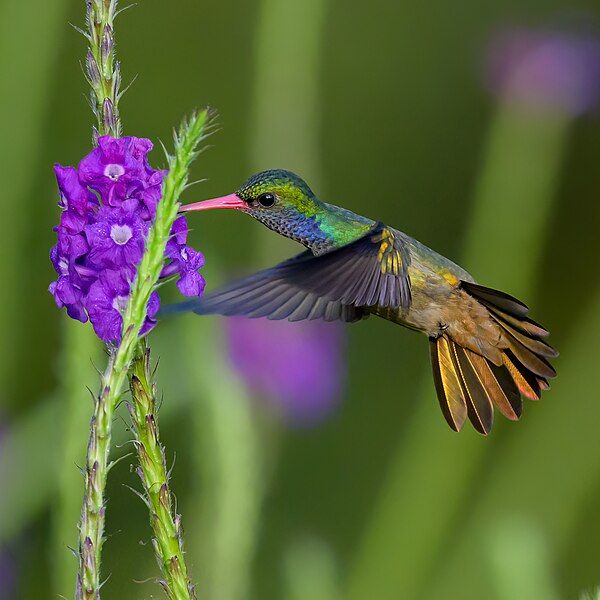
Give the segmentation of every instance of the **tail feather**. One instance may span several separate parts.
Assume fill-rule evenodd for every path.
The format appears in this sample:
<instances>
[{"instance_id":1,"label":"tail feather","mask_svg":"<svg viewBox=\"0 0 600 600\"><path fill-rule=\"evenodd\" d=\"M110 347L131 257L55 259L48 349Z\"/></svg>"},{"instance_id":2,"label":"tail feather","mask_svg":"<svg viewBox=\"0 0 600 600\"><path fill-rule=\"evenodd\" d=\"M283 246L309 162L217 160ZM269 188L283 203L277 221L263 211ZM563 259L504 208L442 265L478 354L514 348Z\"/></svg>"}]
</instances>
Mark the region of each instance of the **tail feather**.
<instances>
[{"instance_id":1,"label":"tail feather","mask_svg":"<svg viewBox=\"0 0 600 600\"><path fill-rule=\"evenodd\" d=\"M489 309L491 313L516 329L533 337L539 337L543 338L550 335L549 331L541 325L528 317L516 317L503 311L498 307L480 298L479 299L480 302Z\"/></svg>"},{"instance_id":2,"label":"tail feather","mask_svg":"<svg viewBox=\"0 0 600 600\"><path fill-rule=\"evenodd\" d=\"M546 391L550 389L550 385L548 381L546 379L537 377L537 381L541 391Z\"/></svg>"},{"instance_id":3,"label":"tail feather","mask_svg":"<svg viewBox=\"0 0 600 600\"><path fill-rule=\"evenodd\" d=\"M522 403L519 388L505 366L498 367L484 357L455 343L446 334L430 340L431 355L435 385L442 412L451 428L456 431L460 430L467 416L476 430L485 435L490 432L493 424L493 407L496 406L509 420L518 420L522 411Z\"/></svg>"},{"instance_id":4,"label":"tail feather","mask_svg":"<svg viewBox=\"0 0 600 600\"><path fill-rule=\"evenodd\" d=\"M467 416L467 409L465 395L455 367L450 348L451 341L446 336L430 340L430 349L434 380L441 409L446 421L453 430L460 431Z\"/></svg>"},{"instance_id":5,"label":"tail feather","mask_svg":"<svg viewBox=\"0 0 600 600\"><path fill-rule=\"evenodd\" d=\"M522 395L532 400L539 400L541 396L541 392L539 379L521 363L508 351L503 356L504 364L508 370Z\"/></svg>"},{"instance_id":6,"label":"tail feather","mask_svg":"<svg viewBox=\"0 0 600 600\"><path fill-rule=\"evenodd\" d=\"M534 353L549 358L555 358L559 355L554 348L544 341L535 336L522 333L498 316L492 313L491 316L507 333L519 343Z\"/></svg>"},{"instance_id":7,"label":"tail feather","mask_svg":"<svg viewBox=\"0 0 600 600\"><path fill-rule=\"evenodd\" d=\"M469 419L476 430L485 435L491 430L493 422L493 407L491 398L487 388L474 367L470 359L471 352L454 343L451 344L457 370L460 376L467 402L467 410Z\"/></svg>"},{"instance_id":8,"label":"tail feather","mask_svg":"<svg viewBox=\"0 0 600 600\"><path fill-rule=\"evenodd\" d=\"M536 375L546 379L556 377L556 371L546 359L530 350L522 344L509 339L509 348L516 360L522 364L527 369Z\"/></svg>"},{"instance_id":9,"label":"tail feather","mask_svg":"<svg viewBox=\"0 0 600 600\"><path fill-rule=\"evenodd\" d=\"M461 281L461 287L474 297L489 303L501 310L509 314L520 318L526 316L528 309L526 305L517 299L503 292L482 286L469 282Z\"/></svg>"},{"instance_id":10,"label":"tail feather","mask_svg":"<svg viewBox=\"0 0 600 600\"><path fill-rule=\"evenodd\" d=\"M518 389L505 369L499 369L489 362L482 356L469 351L467 351L471 363L477 372L484 388L487 390L493 402L506 418L513 420L518 420L521 414L522 408L522 403Z\"/></svg>"},{"instance_id":11,"label":"tail feather","mask_svg":"<svg viewBox=\"0 0 600 600\"><path fill-rule=\"evenodd\" d=\"M522 412L522 396L538 401L542 392L550 388L548 380L557 374L548 359L558 357L558 352L543 340L550 332L527 316L527 307L517 299L504 293L467 282L460 282L463 289L487 308L490 316L498 326L498 340L494 342L495 355L484 350L479 353L456 342L446 333L430 341L431 355L438 398L446 419L452 428L459 431L467 415L475 429L485 435L492 429L494 405L509 420L518 420ZM498 364L498 350L503 360Z\"/></svg>"}]
</instances>

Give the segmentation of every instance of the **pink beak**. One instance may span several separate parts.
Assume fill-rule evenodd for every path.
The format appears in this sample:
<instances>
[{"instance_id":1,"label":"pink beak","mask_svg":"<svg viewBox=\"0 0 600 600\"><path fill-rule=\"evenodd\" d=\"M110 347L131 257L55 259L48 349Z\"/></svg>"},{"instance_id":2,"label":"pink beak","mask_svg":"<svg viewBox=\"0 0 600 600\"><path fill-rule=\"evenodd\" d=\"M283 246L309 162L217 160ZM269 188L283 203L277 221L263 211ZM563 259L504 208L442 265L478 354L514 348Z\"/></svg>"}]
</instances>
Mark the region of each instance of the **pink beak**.
<instances>
[{"instance_id":1,"label":"pink beak","mask_svg":"<svg viewBox=\"0 0 600 600\"><path fill-rule=\"evenodd\" d=\"M184 212L191 211L200 211L214 209L237 209L248 208L248 204L235 194L230 194L225 196L198 202L181 206L180 211Z\"/></svg>"}]
</instances>

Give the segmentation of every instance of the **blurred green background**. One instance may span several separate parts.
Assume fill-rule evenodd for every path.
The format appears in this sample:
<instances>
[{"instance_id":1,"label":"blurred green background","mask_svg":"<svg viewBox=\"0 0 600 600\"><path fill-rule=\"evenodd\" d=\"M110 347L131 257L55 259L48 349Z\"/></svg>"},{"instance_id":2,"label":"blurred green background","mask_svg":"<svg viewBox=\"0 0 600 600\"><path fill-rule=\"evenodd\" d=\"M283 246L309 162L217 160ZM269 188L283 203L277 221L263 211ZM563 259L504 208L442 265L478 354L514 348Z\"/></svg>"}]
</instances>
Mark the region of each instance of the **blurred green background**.
<instances>
[{"instance_id":1,"label":"blurred green background","mask_svg":"<svg viewBox=\"0 0 600 600\"><path fill-rule=\"evenodd\" d=\"M594 379L600 356L600 235L600 121L593 100L598 88L598 3L581 0L518 0L413 3L384 0L298 0L142 1L118 17L116 36L125 81L139 75L120 103L125 133L170 142L171 129L191 108L208 104L219 111L219 130L193 167L193 179L207 179L186 192L186 202L231 192L254 170L273 167L294 169L307 179L321 198L390 223L459 262L482 283L522 297L552 333L551 342L561 350L556 383L540 403L527 402L519 424L498 419L487 440L468 427L458 436L447 428L435 399L425 339L375 318L348 328L346 381L340 405L326 420L312 427L290 428L247 391L223 357L220 322L191 316L162 322L150 338L164 400L160 414L162 439L174 464L172 484L184 522L188 562L201 598L222 599L573 598L600 585L600 392ZM86 43L67 23L83 24L84 2L76 0L0 2L0 163L4 174L0 199L3 218L0 310L0 599L71 596L76 563L66 546L74 546L82 486L75 464L81 464L92 405L85 386L98 387L90 358L102 369L105 358L83 325L68 323L45 290L54 276L48 256L58 215L52 163L75 164L90 149L92 120L80 65ZM106 598L159 598L146 508L124 485L139 486L127 457L110 472L104 568ZM296 250L242 215L217 213L191 219L193 244L204 252L209 289L232 274L271 264ZM499 33L513 31L532 39L533 53L548 35L552 50L521 71L515 89L489 85L488 54ZM549 77L556 85L522 100L519 86L537 83L535 65L547 73L564 73L563 58L581 38L588 57L570 63L583 79L584 107L553 103L552 90L560 97L572 80ZM115 421L115 458L131 452L125 409ZM153 162L165 164L158 149Z\"/></svg>"}]
</instances>

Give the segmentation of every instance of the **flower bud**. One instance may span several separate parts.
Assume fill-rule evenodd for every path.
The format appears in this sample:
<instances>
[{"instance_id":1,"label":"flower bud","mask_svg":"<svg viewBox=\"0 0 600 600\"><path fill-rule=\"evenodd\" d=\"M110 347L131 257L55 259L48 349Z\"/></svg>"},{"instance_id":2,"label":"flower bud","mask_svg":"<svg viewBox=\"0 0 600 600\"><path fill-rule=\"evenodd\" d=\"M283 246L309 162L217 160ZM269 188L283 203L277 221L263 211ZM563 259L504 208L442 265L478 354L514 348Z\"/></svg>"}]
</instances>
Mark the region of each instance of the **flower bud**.
<instances>
[{"instance_id":1,"label":"flower bud","mask_svg":"<svg viewBox=\"0 0 600 600\"><path fill-rule=\"evenodd\" d=\"M116 129L116 123L113 108L113 103L109 98L105 98L103 105L103 121L105 129L108 132L114 133Z\"/></svg>"},{"instance_id":2,"label":"flower bud","mask_svg":"<svg viewBox=\"0 0 600 600\"><path fill-rule=\"evenodd\" d=\"M88 49L86 57L86 69L88 78L92 87L97 88L100 84L101 78L98 66L92 52Z\"/></svg>"},{"instance_id":3,"label":"flower bud","mask_svg":"<svg viewBox=\"0 0 600 600\"><path fill-rule=\"evenodd\" d=\"M105 69L113 49L113 34L112 29L108 24L104 29L101 42L101 60L102 68Z\"/></svg>"}]
</instances>

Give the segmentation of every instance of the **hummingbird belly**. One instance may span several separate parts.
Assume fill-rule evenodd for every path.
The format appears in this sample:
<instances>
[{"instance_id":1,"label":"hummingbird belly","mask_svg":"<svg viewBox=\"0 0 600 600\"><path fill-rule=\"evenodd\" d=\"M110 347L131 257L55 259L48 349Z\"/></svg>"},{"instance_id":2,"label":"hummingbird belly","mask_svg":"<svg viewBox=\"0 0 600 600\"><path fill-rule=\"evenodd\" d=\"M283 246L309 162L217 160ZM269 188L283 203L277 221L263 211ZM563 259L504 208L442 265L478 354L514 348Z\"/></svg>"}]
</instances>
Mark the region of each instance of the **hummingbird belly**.
<instances>
[{"instance_id":1,"label":"hummingbird belly","mask_svg":"<svg viewBox=\"0 0 600 600\"><path fill-rule=\"evenodd\" d=\"M451 287L448 283L437 283L429 282L422 286L412 285L412 301L409 308L373 307L369 309L371 313L388 320L414 330L423 332L430 337L435 337L444 331L449 326L449 321L454 320L457 311L449 309L451 305L455 307L460 301L460 291L456 288Z\"/></svg>"},{"instance_id":2,"label":"hummingbird belly","mask_svg":"<svg viewBox=\"0 0 600 600\"><path fill-rule=\"evenodd\" d=\"M456 264L415 240L410 239L409 245L411 258L411 263L408 270L411 284L411 305L407 308L389 308L373 307L370 312L393 322L424 333L430 337L436 337L448 329L459 332L464 321L473 310L471 300L460 288L460 280L474 282L470 274Z\"/></svg>"}]
</instances>

